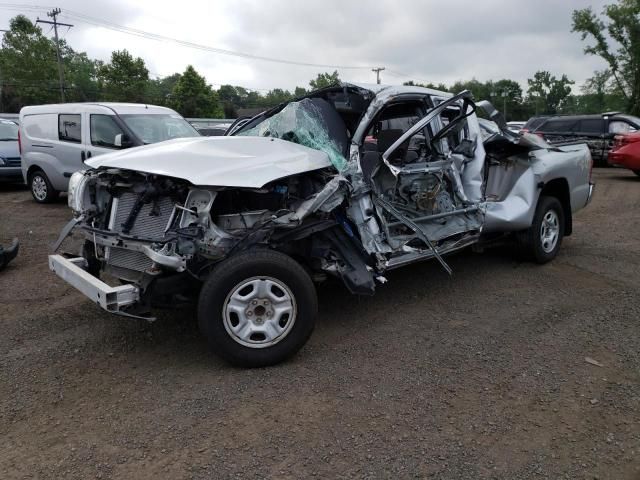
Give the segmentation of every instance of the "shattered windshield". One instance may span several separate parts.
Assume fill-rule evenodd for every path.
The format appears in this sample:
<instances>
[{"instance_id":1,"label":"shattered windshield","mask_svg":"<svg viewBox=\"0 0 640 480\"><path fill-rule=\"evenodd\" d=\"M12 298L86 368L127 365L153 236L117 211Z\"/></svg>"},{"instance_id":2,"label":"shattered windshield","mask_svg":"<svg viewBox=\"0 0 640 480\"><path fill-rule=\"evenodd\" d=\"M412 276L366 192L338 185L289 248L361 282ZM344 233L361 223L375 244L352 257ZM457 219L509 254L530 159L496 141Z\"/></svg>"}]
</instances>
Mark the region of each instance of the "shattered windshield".
<instances>
[{"instance_id":1,"label":"shattered windshield","mask_svg":"<svg viewBox=\"0 0 640 480\"><path fill-rule=\"evenodd\" d=\"M241 131L236 135L243 136L257 136L278 138L321 151L327 154L334 167L339 171L343 169L347 162L345 155L348 147L348 140L346 126L336 111L324 100L317 98L307 98L297 102L292 102L279 112L247 130Z\"/></svg>"}]
</instances>

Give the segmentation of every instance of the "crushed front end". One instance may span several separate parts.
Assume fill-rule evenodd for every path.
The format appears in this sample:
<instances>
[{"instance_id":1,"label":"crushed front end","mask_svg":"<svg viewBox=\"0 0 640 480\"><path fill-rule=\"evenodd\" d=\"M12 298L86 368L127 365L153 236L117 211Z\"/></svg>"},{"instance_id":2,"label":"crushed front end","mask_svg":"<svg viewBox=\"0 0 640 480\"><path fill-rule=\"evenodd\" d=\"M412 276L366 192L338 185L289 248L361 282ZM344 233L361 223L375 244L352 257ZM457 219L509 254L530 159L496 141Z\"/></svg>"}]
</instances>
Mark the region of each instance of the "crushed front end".
<instances>
[{"instance_id":1,"label":"crushed front end","mask_svg":"<svg viewBox=\"0 0 640 480\"><path fill-rule=\"evenodd\" d=\"M312 212L319 212L325 202L333 204L342 200L339 182L331 194L317 195L327 184L328 176L321 170L272 182L259 189L212 187L197 187L182 179L111 168L103 168L74 173L70 181L68 203L74 213L74 218L63 231L56 246L56 250L72 230L81 232L83 244L81 257L67 258L61 255L50 255L50 269L108 311L133 316L147 316L152 302L167 300L176 294L197 292L200 283L213 265L235 251L262 245L266 247L279 241L286 250L290 231L298 239L309 225L303 219ZM333 226L335 221L319 216L312 221L321 229Z\"/></svg>"}]
</instances>

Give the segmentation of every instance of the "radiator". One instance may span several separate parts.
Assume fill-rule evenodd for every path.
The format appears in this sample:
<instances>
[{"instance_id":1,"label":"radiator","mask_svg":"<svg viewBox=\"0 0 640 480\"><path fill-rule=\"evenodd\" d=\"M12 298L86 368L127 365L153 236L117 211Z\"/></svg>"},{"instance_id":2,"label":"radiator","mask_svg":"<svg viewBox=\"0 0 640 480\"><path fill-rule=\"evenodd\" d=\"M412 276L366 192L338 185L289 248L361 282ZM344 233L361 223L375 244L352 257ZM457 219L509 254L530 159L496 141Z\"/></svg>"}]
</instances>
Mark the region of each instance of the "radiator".
<instances>
[{"instance_id":1,"label":"radiator","mask_svg":"<svg viewBox=\"0 0 640 480\"><path fill-rule=\"evenodd\" d=\"M146 239L161 239L172 221L175 209L173 201L168 197L162 197L155 203L150 203L143 205L128 235L140 237ZM150 268L153 262L144 253L117 247L108 247L105 252L107 263L112 266L142 272ZM120 233L122 232L122 225L127 219L137 200L137 195L133 193L125 193L113 200L111 215L111 219L109 223L109 230ZM151 215L155 205L155 215Z\"/></svg>"}]
</instances>

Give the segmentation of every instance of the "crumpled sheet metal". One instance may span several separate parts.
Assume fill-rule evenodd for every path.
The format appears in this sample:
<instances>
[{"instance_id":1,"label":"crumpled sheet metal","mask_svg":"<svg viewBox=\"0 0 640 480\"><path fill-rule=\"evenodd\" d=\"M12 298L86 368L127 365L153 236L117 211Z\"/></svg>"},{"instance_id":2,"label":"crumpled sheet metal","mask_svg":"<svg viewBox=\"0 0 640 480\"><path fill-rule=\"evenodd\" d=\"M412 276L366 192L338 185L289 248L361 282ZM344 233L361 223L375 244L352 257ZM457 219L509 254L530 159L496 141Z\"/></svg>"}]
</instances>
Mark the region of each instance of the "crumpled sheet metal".
<instances>
[{"instance_id":1,"label":"crumpled sheet metal","mask_svg":"<svg viewBox=\"0 0 640 480\"><path fill-rule=\"evenodd\" d=\"M335 141L329 136L328 129L321 114L312 102L306 99L297 102L291 102L278 113L263 121L253 128L239 133L238 136L252 136L273 137L291 141L298 144L321 151L327 154L332 164L339 171L343 171L348 161L343 155Z\"/></svg>"}]
</instances>

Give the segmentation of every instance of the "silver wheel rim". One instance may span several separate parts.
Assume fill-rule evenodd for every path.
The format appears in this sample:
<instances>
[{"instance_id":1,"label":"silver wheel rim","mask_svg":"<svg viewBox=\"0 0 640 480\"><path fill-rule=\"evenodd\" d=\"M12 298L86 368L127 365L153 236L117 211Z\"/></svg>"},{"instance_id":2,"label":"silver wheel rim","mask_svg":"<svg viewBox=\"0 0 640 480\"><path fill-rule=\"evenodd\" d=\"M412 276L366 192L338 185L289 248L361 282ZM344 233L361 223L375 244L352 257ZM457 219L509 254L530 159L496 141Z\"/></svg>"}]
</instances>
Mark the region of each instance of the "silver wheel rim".
<instances>
[{"instance_id":1,"label":"silver wheel rim","mask_svg":"<svg viewBox=\"0 0 640 480\"><path fill-rule=\"evenodd\" d=\"M265 348L276 344L284 339L290 332L296 320L297 310L295 299L290 289L281 281L271 277L252 277L241 282L231 289L225 300L223 307L223 320L226 331L234 341L244 346L252 348Z\"/></svg>"},{"instance_id":2,"label":"silver wheel rim","mask_svg":"<svg viewBox=\"0 0 640 480\"><path fill-rule=\"evenodd\" d=\"M32 190L33 194L37 199L41 201L45 199L47 195L47 186L45 180L39 175L37 175L32 178Z\"/></svg>"},{"instance_id":3,"label":"silver wheel rim","mask_svg":"<svg viewBox=\"0 0 640 480\"><path fill-rule=\"evenodd\" d=\"M540 237L542 249L545 253L549 253L553 251L557 245L560 229L559 218L555 210L550 210L545 213L543 218L540 230Z\"/></svg>"}]
</instances>

